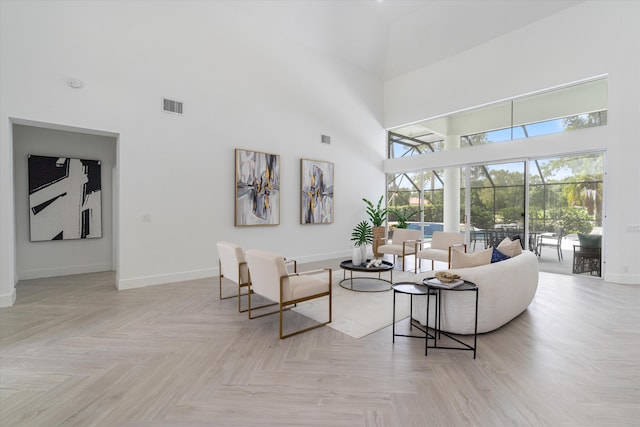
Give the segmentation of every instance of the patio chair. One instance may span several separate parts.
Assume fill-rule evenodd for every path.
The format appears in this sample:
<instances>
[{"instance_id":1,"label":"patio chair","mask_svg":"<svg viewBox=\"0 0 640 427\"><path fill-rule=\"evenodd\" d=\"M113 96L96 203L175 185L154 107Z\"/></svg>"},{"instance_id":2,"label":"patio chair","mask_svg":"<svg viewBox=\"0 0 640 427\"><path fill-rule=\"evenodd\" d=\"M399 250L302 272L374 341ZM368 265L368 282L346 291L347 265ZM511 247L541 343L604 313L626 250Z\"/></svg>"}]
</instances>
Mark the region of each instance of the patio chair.
<instances>
[{"instance_id":1,"label":"patio chair","mask_svg":"<svg viewBox=\"0 0 640 427\"><path fill-rule=\"evenodd\" d=\"M556 229L556 231L552 233L542 233L538 235L538 239L536 244L537 252L538 257L540 257L542 252L542 247L548 247L555 248L557 252L559 262L563 261L563 256L561 248L562 239L563 235L561 229Z\"/></svg>"},{"instance_id":2,"label":"patio chair","mask_svg":"<svg viewBox=\"0 0 640 427\"><path fill-rule=\"evenodd\" d=\"M476 227L471 227L470 230L470 242L473 246L473 250L475 250L476 244L476 242L481 241L485 249L487 248L487 231L482 229L474 228Z\"/></svg>"},{"instance_id":3,"label":"patio chair","mask_svg":"<svg viewBox=\"0 0 640 427\"><path fill-rule=\"evenodd\" d=\"M434 261L438 261L447 262L450 267L451 257L451 249L458 246L462 246L465 254L467 250L466 244L464 242L464 234L457 232L434 231L432 237L431 246L428 248L418 250L416 254L417 262L416 261L415 274L421 266L421 259L430 259L432 262L432 271L434 268Z\"/></svg>"},{"instance_id":4,"label":"patio chair","mask_svg":"<svg viewBox=\"0 0 640 427\"><path fill-rule=\"evenodd\" d=\"M601 277L601 248L602 236L595 234L580 234L579 232L578 236L580 244L573 247L573 261L572 270L573 274L589 273L591 275Z\"/></svg>"}]
</instances>

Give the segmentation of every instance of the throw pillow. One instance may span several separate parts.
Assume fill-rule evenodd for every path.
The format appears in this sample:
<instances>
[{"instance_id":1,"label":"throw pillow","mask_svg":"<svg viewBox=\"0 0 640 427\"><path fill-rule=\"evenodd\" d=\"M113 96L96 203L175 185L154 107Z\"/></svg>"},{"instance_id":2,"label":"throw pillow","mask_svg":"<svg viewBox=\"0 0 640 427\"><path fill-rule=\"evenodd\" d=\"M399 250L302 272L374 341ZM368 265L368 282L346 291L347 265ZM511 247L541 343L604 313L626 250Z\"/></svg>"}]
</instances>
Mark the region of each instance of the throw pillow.
<instances>
[{"instance_id":1,"label":"throw pillow","mask_svg":"<svg viewBox=\"0 0 640 427\"><path fill-rule=\"evenodd\" d=\"M491 263L495 263L498 262L503 261L510 258L510 257L501 252L495 248L491 248L494 250L492 252Z\"/></svg>"},{"instance_id":2,"label":"throw pillow","mask_svg":"<svg viewBox=\"0 0 640 427\"><path fill-rule=\"evenodd\" d=\"M524 250L524 242L522 238L521 239L521 235L517 234L510 236L510 238L513 242L514 241L518 240L520 244L522 250L523 248Z\"/></svg>"},{"instance_id":3,"label":"throw pillow","mask_svg":"<svg viewBox=\"0 0 640 427\"><path fill-rule=\"evenodd\" d=\"M490 264L493 251L493 248L489 248L480 252L472 253L467 254L459 250L454 248L451 252L451 268L465 268L478 266L483 265Z\"/></svg>"},{"instance_id":4,"label":"throw pillow","mask_svg":"<svg viewBox=\"0 0 640 427\"><path fill-rule=\"evenodd\" d=\"M507 237L498 245L497 250L510 257L514 257L522 253L522 249L520 244L520 240L516 240L512 241Z\"/></svg>"},{"instance_id":5,"label":"throw pillow","mask_svg":"<svg viewBox=\"0 0 640 427\"><path fill-rule=\"evenodd\" d=\"M499 248L501 245L511 243L512 241L509 237L505 237L498 245Z\"/></svg>"}]
</instances>

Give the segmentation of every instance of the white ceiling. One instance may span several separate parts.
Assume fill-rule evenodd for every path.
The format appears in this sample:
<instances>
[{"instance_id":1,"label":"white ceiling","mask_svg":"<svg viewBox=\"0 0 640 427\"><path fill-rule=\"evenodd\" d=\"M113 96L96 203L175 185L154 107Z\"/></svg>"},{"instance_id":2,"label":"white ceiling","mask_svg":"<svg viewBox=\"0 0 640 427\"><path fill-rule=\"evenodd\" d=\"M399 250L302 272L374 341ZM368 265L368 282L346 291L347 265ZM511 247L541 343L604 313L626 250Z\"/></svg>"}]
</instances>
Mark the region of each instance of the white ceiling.
<instances>
[{"instance_id":1,"label":"white ceiling","mask_svg":"<svg viewBox=\"0 0 640 427\"><path fill-rule=\"evenodd\" d=\"M377 75L389 79L437 62L582 2L582 0L310 0L236 0L226 3L276 31L309 47L335 56Z\"/></svg>"}]
</instances>

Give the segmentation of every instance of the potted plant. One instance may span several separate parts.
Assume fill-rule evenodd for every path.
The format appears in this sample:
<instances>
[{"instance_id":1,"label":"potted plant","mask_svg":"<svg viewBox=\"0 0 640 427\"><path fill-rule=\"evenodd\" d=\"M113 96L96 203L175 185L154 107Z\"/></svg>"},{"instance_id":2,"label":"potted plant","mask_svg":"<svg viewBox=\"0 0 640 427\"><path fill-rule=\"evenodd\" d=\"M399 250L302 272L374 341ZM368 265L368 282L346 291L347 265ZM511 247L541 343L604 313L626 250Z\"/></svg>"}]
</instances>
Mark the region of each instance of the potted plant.
<instances>
[{"instance_id":1,"label":"potted plant","mask_svg":"<svg viewBox=\"0 0 640 427\"><path fill-rule=\"evenodd\" d=\"M385 229L383 225L387 217L388 209L382 206L384 196L381 196L376 205L375 205L369 200L365 198L362 199L367 206L366 211L373 226L373 253L376 258L382 256L377 251L380 241L385 237Z\"/></svg>"},{"instance_id":2,"label":"potted plant","mask_svg":"<svg viewBox=\"0 0 640 427\"><path fill-rule=\"evenodd\" d=\"M366 248L367 244L371 244L373 241L373 231L372 227L368 222L363 220L353 229L351 240L354 242L355 248L352 261L354 265L358 265L366 261Z\"/></svg>"},{"instance_id":3,"label":"potted plant","mask_svg":"<svg viewBox=\"0 0 640 427\"><path fill-rule=\"evenodd\" d=\"M396 228L405 229L408 227L407 221L411 219L416 214L420 213L420 210L415 210L410 212L405 208L389 208L387 213L394 215L396 219L397 223Z\"/></svg>"},{"instance_id":4,"label":"potted plant","mask_svg":"<svg viewBox=\"0 0 640 427\"><path fill-rule=\"evenodd\" d=\"M375 206L372 202L365 198L361 199L366 203L367 207L366 210L370 220L374 227L380 227L384 222L387 216L388 209L382 207L383 197L382 195Z\"/></svg>"}]
</instances>

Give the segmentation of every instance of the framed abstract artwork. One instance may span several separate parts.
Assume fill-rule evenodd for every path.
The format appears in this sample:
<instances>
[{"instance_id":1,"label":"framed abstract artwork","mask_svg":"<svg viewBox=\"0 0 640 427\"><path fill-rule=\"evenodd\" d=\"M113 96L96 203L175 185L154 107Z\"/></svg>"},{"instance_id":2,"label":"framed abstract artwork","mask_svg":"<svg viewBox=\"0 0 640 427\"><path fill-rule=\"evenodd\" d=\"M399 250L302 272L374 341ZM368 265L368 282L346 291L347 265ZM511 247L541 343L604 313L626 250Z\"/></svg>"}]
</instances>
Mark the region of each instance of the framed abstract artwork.
<instances>
[{"instance_id":1,"label":"framed abstract artwork","mask_svg":"<svg viewBox=\"0 0 640 427\"><path fill-rule=\"evenodd\" d=\"M239 149L235 149L235 184L236 188L235 195L235 226L278 225L280 218L279 212L280 206L280 156L278 155Z\"/></svg>"},{"instance_id":2,"label":"framed abstract artwork","mask_svg":"<svg viewBox=\"0 0 640 427\"><path fill-rule=\"evenodd\" d=\"M101 197L101 161L61 157L55 157L28 155L28 177L30 242L40 241L102 238Z\"/></svg>"},{"instance_id":3,"label":"framed abstract artwork","mask_svg":"<svg viewBox=\"0 0 640 427\"><path fill-rule=\"evenodd\" d=\"M301 224L325 224L334 222L334 164L330 162L306 159L301 159Z\"/></svg>"}]
</instances>

